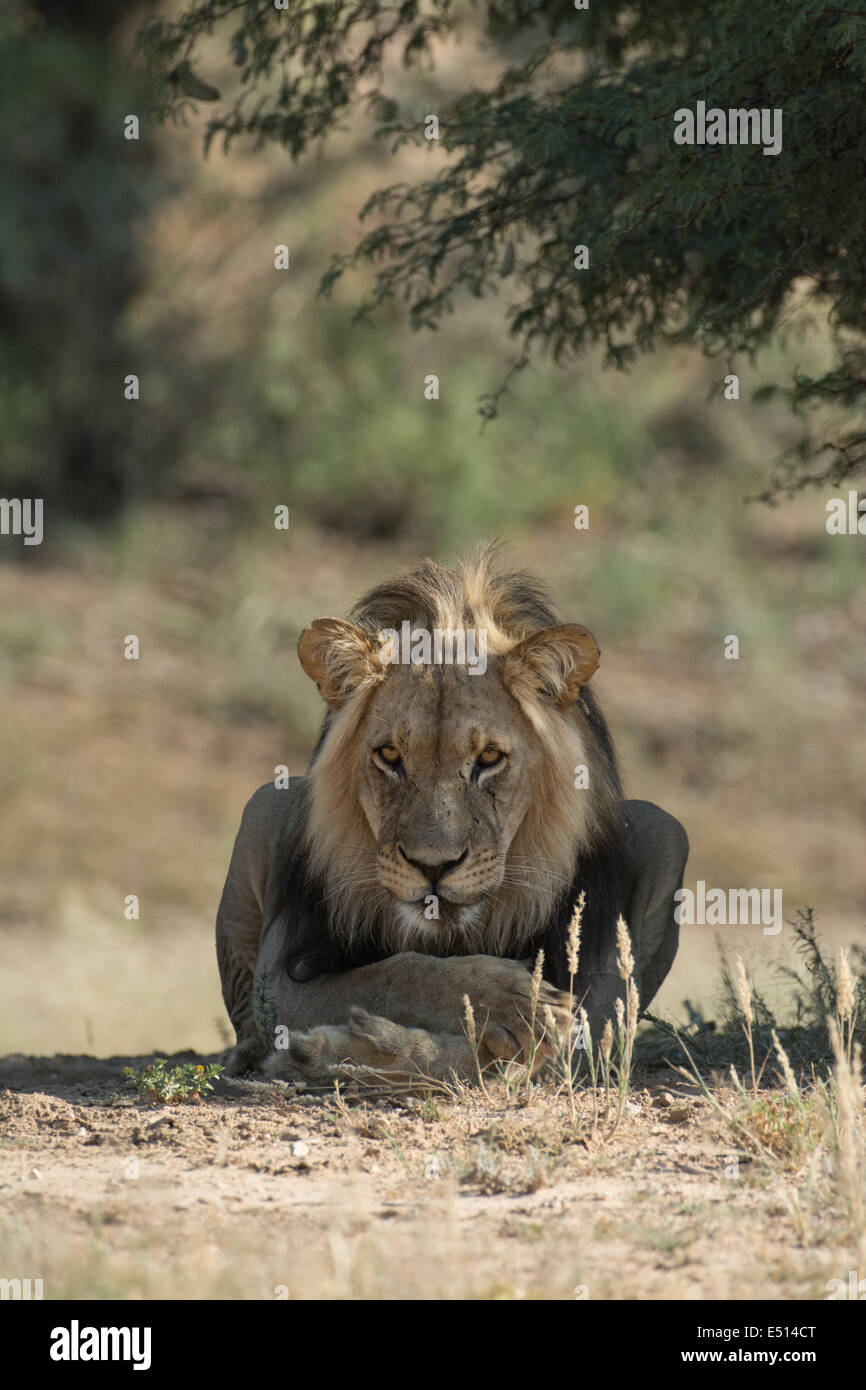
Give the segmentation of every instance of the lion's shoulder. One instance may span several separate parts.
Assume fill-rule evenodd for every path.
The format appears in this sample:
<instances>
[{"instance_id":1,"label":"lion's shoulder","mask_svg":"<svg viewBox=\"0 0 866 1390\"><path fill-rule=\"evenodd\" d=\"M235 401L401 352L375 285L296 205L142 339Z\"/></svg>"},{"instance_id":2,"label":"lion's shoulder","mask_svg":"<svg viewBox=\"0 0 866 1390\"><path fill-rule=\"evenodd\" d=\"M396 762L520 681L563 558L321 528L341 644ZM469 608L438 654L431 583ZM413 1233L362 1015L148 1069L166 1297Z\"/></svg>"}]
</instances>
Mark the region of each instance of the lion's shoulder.
<instances>
[{"instance_id":1,"label":"lion's shoulder","mask_svg":"<svg viewBox=\"0 0 866 1390\"><path fill-rule=\"evenodd\" d=\"M306 820L306 778L293 776L282 786L269 781L255 791L245 805L235 843L228 884L240 882L251 885L261 906L277 901L280 891L280 883L287 861L293 858L303 839Z\"/></svg>"},{"instance_id":2,"label":"lion's shoulder","mask_svg":"<svg viewBox=\"0 0 866 1390\"><path fill-rule=\"evenodd\" d=\"M244 807L241 823L242 830L261 843L267 843L273 839L279 839L294 822L302 822L305 811L305 797L306 779L301 776L288 778L285 783L279 786L273 781L264 784L253 793Z\"/></svg>"}]
</instances>

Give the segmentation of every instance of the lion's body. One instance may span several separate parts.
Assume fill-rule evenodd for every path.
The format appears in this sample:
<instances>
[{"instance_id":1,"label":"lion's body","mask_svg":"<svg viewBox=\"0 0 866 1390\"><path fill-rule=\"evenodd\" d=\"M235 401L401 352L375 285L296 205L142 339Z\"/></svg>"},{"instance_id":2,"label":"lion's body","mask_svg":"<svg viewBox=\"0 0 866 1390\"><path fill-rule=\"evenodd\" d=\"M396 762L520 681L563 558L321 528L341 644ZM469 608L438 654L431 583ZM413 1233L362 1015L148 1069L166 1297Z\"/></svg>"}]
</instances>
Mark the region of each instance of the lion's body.
<instances>
[{"instance_id":1,"label":"lion's body","mask_svg":"<svg viewBox=\"0 0 866 1390\"><path fill-rule=\"evenodd\" d=\"M302 635L299 655L331 707L308 773L285 787L263 786L246 808L217 920L217 947L224 997L239 1040L231 1061L235 1070L258 1064L273 1045L276 1026L291 1030L289 1045L270 1055L268 1071L323 1066L344 1059L397 1070L466 1071L475 1065L465 1032L464 995L483 1024L482 1053L487 1060L527 1050L530 976L522 962L545 950L545 978L539 1010L549 1004L560 1028L568 1027L566 934L577 896L586 893L576 993L596 1027L622 988L613 958L614 927L620 913L630 922L643 1005L655 994L677 947L672 903L688 852L684 834L673 818L644 802L624 802L607 726L585 686L599 658L592 636L574 625L560 626L534 581L495 573L488 554L456 573L429 565L370 594L354 611L355 625L323 619ZM407 622L417 629L483 631L489 656L485 670L434 662L400 665L383 662L379 632Z\"/></svg>"}]
</instances>

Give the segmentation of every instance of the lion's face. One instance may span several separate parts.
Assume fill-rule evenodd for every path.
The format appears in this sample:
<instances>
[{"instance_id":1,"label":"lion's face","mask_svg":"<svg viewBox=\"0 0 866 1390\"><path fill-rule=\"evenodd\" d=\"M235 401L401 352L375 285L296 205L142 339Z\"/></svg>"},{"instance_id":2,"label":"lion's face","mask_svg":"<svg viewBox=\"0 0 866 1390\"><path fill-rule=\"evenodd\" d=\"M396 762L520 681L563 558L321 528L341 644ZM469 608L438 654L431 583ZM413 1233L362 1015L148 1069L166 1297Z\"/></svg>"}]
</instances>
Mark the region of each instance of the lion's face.
<instances>
[{"instance_id":1,"label":"lion's face","mask_svg":"<svg viewBox=\"0 0 866 1390\"><path fill-rule=\"evenodd\" d=\"M508 850L532 800L543 751L502 678L502 661L494 659L483 674L470 674L464 666L393 667L371 699L360 740L359 801L378 845L377 866L379 882L398 903L401 917L435 929L437 920L464 920L473 908L497 889L506 874Z\"/></svg>"},{"instance_id":2,"label":"lion's face","mask_svg":"<svg viewBox=\"0 0 866 1390\"><path fill-rule=\"evenodd\" d=\"M299 640L299 656L331 708L332 717L311 772L311 810L307 833L312 860L328 886L332 910L350 933L362 922L403 949L457 948L471 941L489 944L499 931L502 945L541 920L573 873L575 846L585 834L604 779L595 778L590 794L574 795L573 767L588 756L575 706L599 659L592 634L575 624L550 627L516 639L491 628L490 657L482 674L463 664L383 664L380 644L372 634L339 619L317 619Z\"/></svg>"}]
</instances>

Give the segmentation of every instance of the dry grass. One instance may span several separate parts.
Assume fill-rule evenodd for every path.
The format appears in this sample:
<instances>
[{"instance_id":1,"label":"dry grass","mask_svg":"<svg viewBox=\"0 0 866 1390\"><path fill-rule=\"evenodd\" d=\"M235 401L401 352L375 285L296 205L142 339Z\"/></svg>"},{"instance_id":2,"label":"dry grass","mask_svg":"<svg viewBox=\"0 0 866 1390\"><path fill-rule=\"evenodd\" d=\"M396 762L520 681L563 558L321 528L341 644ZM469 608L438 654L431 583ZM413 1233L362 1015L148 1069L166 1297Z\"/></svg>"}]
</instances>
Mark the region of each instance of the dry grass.
<instances>
[{"instance_id":1,"label":"dry grass","mask_svg":"<svg viewBox=\"0 0 866 1390\"><path fill-rule=\"evenodd\" d=\"M812 1065L808 1076L796 1073L786 1049L774 1027L771 1031L774 1060L767 1056L756 1075L753 996L741 960L737 961L737 992L751 1066L750 1088L743 1083L734 1064L730 1066L731 1086L726 1092L709 1084L689 1054L690 1069L680 1068L681 1075L695 1080L729 1136L755 1156L768 1183L776 1189L806 1247L822 1244L828 1224L860 1263L866 1255L866 1090L863 1083L862 1050L854 1035L858 1025L857 986L846 951L841 950L837 970L836 1013L825 1020L832 1053L831 1065ZM775 1072L778 1089L759 1088L768 1063Z\"/></svg>"}]
</instances>

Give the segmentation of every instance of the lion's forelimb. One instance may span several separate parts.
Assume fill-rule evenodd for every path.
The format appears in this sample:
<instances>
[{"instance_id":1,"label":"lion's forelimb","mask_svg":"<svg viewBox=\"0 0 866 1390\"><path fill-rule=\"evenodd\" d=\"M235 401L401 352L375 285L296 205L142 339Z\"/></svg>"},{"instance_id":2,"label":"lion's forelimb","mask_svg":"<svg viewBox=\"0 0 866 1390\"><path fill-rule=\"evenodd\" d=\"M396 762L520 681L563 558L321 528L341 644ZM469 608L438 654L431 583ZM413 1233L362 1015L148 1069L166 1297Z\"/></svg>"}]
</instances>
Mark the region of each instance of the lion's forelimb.
<instances>
[{"instance_id":1,"label":"lion's forelimb","mask_svg":"<svg viewBox=\"0 0 866 1390\"><path fill-rule=\"evenodd\" d=\"M557 1030L565 1036L571 1021L569 997L543 981L534 1000L531 974L524 963L492 956L436 957L406 951L369 966L297 982L280 969L277 933L263 941L253 994L255 999L267 1001L260 1011L259 1034L265 1044L274 1047L280 1028L294 1034L330 1027L345 1028L355 1009L413 1033L412 1047L422 1049L421 1036L456 1038L461 1046L468 1038L466 999L470 1003L476 1042L484 1051L485 1059L519 1057L525 1060L549 1041L547 1021L551 1009ZM445 1055L455 1044L438 1043L433 1053Z\"/></svg>"}]
</instances>

